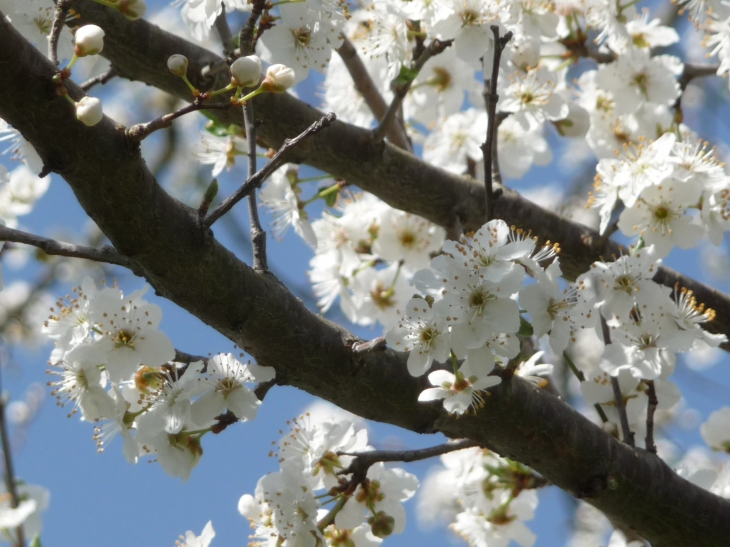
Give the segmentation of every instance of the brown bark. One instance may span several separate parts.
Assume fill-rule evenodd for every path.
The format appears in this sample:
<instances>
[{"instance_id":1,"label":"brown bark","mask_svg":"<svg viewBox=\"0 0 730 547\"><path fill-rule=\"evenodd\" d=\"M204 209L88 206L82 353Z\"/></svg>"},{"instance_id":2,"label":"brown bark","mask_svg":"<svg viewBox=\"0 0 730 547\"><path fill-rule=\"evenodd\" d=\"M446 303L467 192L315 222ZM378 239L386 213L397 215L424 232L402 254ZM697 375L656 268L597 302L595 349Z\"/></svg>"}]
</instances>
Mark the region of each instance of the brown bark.
<instances>
[{"instance_id":1,"label":"brown bark","mask_svg":"<svg viewBox=\"0 0 730 547\"><path fill-rule=\"evenodd\" d=\"M136 145L125 136L123 129L108 118L90 129L76 120L72 107L55 93L53 65L17 34L3 16L0 20L0 114L33 144L47 166L64 177L83 207L109 238L117 251L131 259L158 293L186 309L253 355L261 365L276 367L278 383L293 385L364 417L423 433L442 432L452 438L467 438L532 467L551 482L600 508L611 518L637 531L658 546L721 546L730 536L730 503L681 479L657 457L621 444L556 397L517 378L504 381L486 397L486 407L475 416L455 418L446 414L438 404L418 404L417 394L426 387L426 378L411 378L405 366L406 355L388 349L354 354L350 348L359 338L305 308L272 274L258 274L239 260L204 229L196 211L168 196L151 175ZM388 144L376 150L368 144L368 132L337 122L308 142L301 159L332 172L352 174L349 180L384 197L391 204L420 213L447 226L459 212L466 226L476 228L483 213L480 185L433 168ZM184 87L168 73L165 63L169 53L184 53L198 69L217 58L142 21L131 23L92 2L79 0L72 3L84 22L96 22L106 31L105 51L122 77L139 79L184 96ZM257 100L256 108L262 115L261 137L274 146L295 135L320 113L286 95ZM589 249L578 235L590 232L551 216L511 194L498 203L498 214L508 219L518 212L525 215L523 227L540 219L559 234L574 234L576 239L566 240L574 276L588 262L579 251ZM80 99L81 89L69 83L70 95Z\"/></svg>"}]
</instances>

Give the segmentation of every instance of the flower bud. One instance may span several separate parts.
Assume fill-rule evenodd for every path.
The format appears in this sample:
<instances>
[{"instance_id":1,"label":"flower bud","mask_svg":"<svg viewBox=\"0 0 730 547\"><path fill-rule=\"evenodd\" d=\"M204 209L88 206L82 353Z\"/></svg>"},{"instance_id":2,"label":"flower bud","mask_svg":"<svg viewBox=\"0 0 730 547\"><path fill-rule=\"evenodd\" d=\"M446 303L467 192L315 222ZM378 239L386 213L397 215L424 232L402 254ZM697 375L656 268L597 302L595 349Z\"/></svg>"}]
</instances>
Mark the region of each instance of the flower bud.
<instances>
[{"instance_id":1,"label":"flower bud","mask_svg":"<svg viewBox=\"0 0 730 547\"><path fill-rule=\"evenodd\" d=\"M276 64L270 66L267 70L265 78L261 85L264 91L275 93L282 93L294 85L295 78L295 74L294 70L281 64Z\"/></svg>"},{"instance_id":2,"label":"flower bud","mask_svg":"<svg viewBox=\"0 0 730 547\"><path fill-rule=\"evenodd\" d=\"M385 538L392 534L394 529L395 519L383 511L379 511L368 519L368 523L371 527L371 531L374 536L381 538Z\"/></svg>"},{"instance_id":3,"label":"flower bud","mask_svg":"<svg viewBox=\"0 0 730 547\"><path fill-rule=\"evenodd\" d=\"M97 54L103 50L103 38L105 34L101 28L95 25L85 25L77 30L75 34L75 54L79 57L83 57Z\"/></svg>"},{"instance_id":4,"label":"flower bud","mask_svg":"<svg viewBox=\"0 0 730 547\"><path fill-rule=\"evenodd\" d=\"M231 76L231 83L237 87L257 87L261 79L262 67L260 58L254 55L249 56L236 59L230 66Z\"/></svg>"},{"instance_id":5,"label":"flower bud","mask_svg":"<svg viewBox=\"0 0 730 547\"><path fill-rule=\"evenodd\" d=\"M81 122L88 126L93 126L100 122L103 117L102 103L99 99L87 96L86 96L76 103L76 116Z\"/></svg>"},{"instance_id":6,"label":"flower bud","mask_svg":"<svg viewBox=\"0 0 730 547\"><path fill-rule=\"evenodd\" d=\"M121 14L130 21L133 21L142 18L146 12L147 7L145 0L119 0L118 8Z\"/></svg>"},{"instance_id":7,"label":"flower bud","mask_svg":"<svg viewBox=\"0 0 730 547\"><path fill-rule=\"evenodd\" d=\"M187 72L188 64L189 63L188 58L183 55L175 54L170 56L167 62L168 68L172 74L179 76L185 76Z\"/></svg>"}]
</instances>

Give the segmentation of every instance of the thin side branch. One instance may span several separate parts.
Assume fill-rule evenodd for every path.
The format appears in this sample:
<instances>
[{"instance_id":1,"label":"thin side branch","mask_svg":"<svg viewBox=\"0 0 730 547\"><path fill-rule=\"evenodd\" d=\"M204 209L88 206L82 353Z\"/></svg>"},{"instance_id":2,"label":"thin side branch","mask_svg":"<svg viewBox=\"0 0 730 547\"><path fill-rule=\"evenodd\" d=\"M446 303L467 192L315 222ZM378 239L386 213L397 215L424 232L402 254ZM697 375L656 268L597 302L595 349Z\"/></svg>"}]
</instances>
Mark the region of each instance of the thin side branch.
<instances>
[{"instance_id":1,"label":"thin side branch","mask_svg":"<svg viewBox=\"0 0 730 547\"><path fill-rule=\"evenodd\" d=\"M382 119L380 121L378 126L373 130L372 139L374 143L380 143L385 137L396 118L404 99L416 76L430 58L442 52L452 44L453 40L449 40L441 41L435 38L422 52L412 66L410 70L416 73L403 84L396 87L393 99ZM406 150L411 150L410 142Z\"/></svg>"},{"instance_id":2,"label":"thin side branch","mask_svg":"<svg viewBox=\"0 0 730 547\"><path fill-rule=\"evenodd\" d=\"M0 241L7 241L29 245L39 248L47 254L75 258L79 258L126 267L134 271L136 267L130 259L111 248L106 246L99 249L62 242L6 227L0 225Z\"/></svg>"},{"instance_id":3,"label":"thin side branch","mask_svg":"<svg viewBox=\"0 0 730 547\"><path fill-rule=\"evenodd\" d=\"M356 49L350 41L343 34L343 41L337 51L347 68L357 90L363 98L376 119L380 120L385 117L388 107L369 74ZM391 124L386 132L386 136L391 143L405 150L411 150L411 146L401 124Z\"/></svg>"},{"instance_id":4,"label":"thin side branch","mask_svg":"<svg viewBox=\"0 0 730 547\"><path fill-rule=\"evenodd\" d=\"M253 54L255 44L254 42L256 25L266 6L266 0L253 0L253 5L252 10L246 23L241 29L239 35L239 47L240 55L245 56Z\"/></svg>"},{"instance_id":5,"label":"thin side branch","mask_svg":"<svg viewBox=\"0 0 730 547\"><path fill-rule=\"evenodd\" d=\"M624 398L617 377L611 376L610 378L616 407L619 417L620 424L622 432L623 442L633 448L635 447L634 434L631 430L629 425ZM609 345L611 342L610 330L605 319L601 316L600 320L605 344Z\"/></svg>"},{"instance_id":6,"label":"thin side branch","mask_svg":"<svg viewBox=\"0 0 730 547\"><path fill-rule=\"evenodd\" d=\"M565 350L563 353L563 359L568 365L570 369L576 377L581 383L587 380L586 379L584 373L577 367L573 361L569 356ZM609 421L607 416L601 405L598 403L596 403L593 405L599 415L599 416L604 424Z\"/></svg>"},{"instance_id":7,"label":"thin side branch","mask_svg":"<svg viewBox=\"0 0 730 547\"><path fill-rule=\"evenodd\" d=\"M101 74L91 78L80 84L81 89L87 92L93 87L99 84L105 84L112 79L118 75L113 66L110 69Z\"/></svg>"},{"instance_id":8,"label":"thin side branch","mask_svg":"<svg viewBox=\"0 0 730 547\"><path fill-rule=\"evenodd\" d=\"M268 163L259 171L252 176L232 195L215 208L205 220L205 227L210 228L215 222L232 208L235 204L248 195L254 189L259 187L268 177L272 173L279 167L284 164L289 154L306 138L317 133L322 129L329 126L336 118L335 114L330 112L318 121L309 126L306 130L296 137L292 139L287 139L282 146ZM249 139L249 145L252 143Z\"/></svg>"},{"instance_id":9,"label":"thin side branch","mask_svg":"<svg viewBox=\"0 0 730 547\"><path fill-rule=\"evenodd\" d=\"M491 29L494 37L494 47L492 73L490 79L485 79L483 95L487 112L488 122L486 140L481 147L484 160L485 192L485 206L488 222L494 219L495 202L497 197L493 189L493 170L494 144L497 126L496 121L496 107L499 99L497 88L499 69L502 52L512 37L512 32L507 32L504 37L500 38L498 25L491 25Z\"/></svg>"},{"instance_id":10,"label":"thin side branch","mask_svg":"<svg viewBox=\"0 0 730 547\"><path fill-rule=\"evenodd\" d=\"M226 103L213 103L205 104L203 99L199 97L191 103L171 113L166 114L148 122L134 125L126 130L126 135L131 139L138 142L143 140L152 133L160 129L169 127L175 119L192 112L203 110L224 110L230 108L232 104Z\"/></svg>"},{"instance_id":11,"label":"thin side branch","mask_svg":"<svg viewBox=\"0 0 730 547\"><path fill-rule=\"evenodd\" d=\"M475 442L468 439L461 439L463 440L452 441L439 445L422 449L397 451L377 450L356 453L342 452L336 453L340 455L355 456L355 458L347 468L337 473L341 475L353 473L353 481L359 480L360 483L366 477L368 469L374 464L380 462L411 462L430 458L451 452L473 447L479 445Z\"/></svg>"},{"instance_id":12,"label":"thin side branch","mask_svg":"<svg viewBox=\"0 0 730 547\"><path fill-rule=\"evenodd\" d=\"M220 13L216 19L214 25L217 32L223 48L223 52L226 57L230 57L235 49L232 34L227 19L225 4L224 4Z\"/></svg>"},{"instance_id":13,"label":"thin side branch","mask_svg":"<svg viewBox=\"0 0 730 547\"><path fill-rule=\"evenodd\" d=\"M643 380L643 382L646 386L648 399L646 425L645 447L648 452L655 454L657 454L657 448L654 442L654 414L658 405L658 401L655 389L655 384L653 380Z\"/></svg>"},{"instance_id":14,"label":"thin side branch","mask_svg":"<svg viewBox=\"0 0 730 547\"><path fill-rule=\"evenodd\" d=\"M264 272L268 270L268 265L266 247L266 233L263 229L260 222L257 206L256 188L253 188L248 195L248 205L250 224L250 229L253 252L253 267L255 271ZM253 101L249 100L243 106L244 123L248 145L248 179L250 180L256 173L256 165L257 161L256 148L256 123L254 117Z\"/></svg>"},{"instance_id":15,"label":"thin side branch","mask_svg":"<svg viewBox=\"0 0 730 547\"><path fill-rule=\"evenodd\" d=\"M691 80L702 77L717 75L717 71L719 68L719 64L685 64L683 73L682 74L678 81L682 90L686 89Z\"/></svg>"},{"instance_id":16,"label":"thin side branch","mask_svg":"<svg viewBox=\"0 0 730 547\"><path fill-rule=\"evenodd\" d=\"M203 361L207 363L208 357L201 356L189 354L185 352L175 349L175 356L173 360L175 362L187 364L194 362Z\"/></svg>"},{"instance_id":17,"label":"thin side branch","mask_svg":"<svg viewBox=\"0 0 730 547\"><path fill-rule=\"evenodd\" d=\"M10 508L17 508L20 500L18 494L16 486L16 481L6 420L6 403L4 395L2 392L2 384L0 381L0 440L2 444L5 472L5 480L7 492L10 494ZM23 547L25 544L23 525L19 525L16 529L17 540L15 547Z\"/></svg>"},{"instance_id":18,"label":"thin side branch","mask_svg":"<svg viewBox=\"0 0 730 547\"><path fill-rule=\"evenodd\" d=\"M57 53L58 42L62 28L63 27L70 4L68 0L59 0L56 5L56 8L49 37L48 54L49 59L58 67L59 65L59 61Z\"/></svg>"}]
</instances>

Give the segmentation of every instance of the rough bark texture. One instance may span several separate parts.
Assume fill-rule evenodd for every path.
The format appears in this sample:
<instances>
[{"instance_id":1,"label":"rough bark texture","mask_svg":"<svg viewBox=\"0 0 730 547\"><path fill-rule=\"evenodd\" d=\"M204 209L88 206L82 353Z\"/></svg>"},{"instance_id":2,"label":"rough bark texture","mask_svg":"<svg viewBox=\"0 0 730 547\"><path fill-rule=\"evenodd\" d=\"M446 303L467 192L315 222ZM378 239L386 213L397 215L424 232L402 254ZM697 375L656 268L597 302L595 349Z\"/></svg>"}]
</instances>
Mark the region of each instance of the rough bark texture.
<instances>
[{"instance_id":1,"label":"rough bark texture","mask_svg":"<svg viewBox=\"0 0 730 547\"><path fill-rule=\"evenodd\" d=\"M362 416L423 433L440 431L452 438L468 438L534 468L557 486L595 505L613 519L637 531L656 546L723 546L730 535L730 503L681 479L657 457L619 443L556 397L515 377L492 389L482 412L457 419L446 414L437 403L424 406L416 401L427 380L409 376L403 355L389 349L354 355L349 348L358 337L306 309L273 275L255 273L202 228L196 211L171 198L155 181L135 145L126 138L123 129L108 118L90 129L77 121L70 103L55 94L52 65L1 17L0 22L0 116L17 128L34 146L47 166L65 178L83 207L120 252L131 259L158 293L181 306L252 354L261 365L276 367L278 383L295 386ZM479 186L466 179L447 174L387 145L376 149L369 144L367 131L336 123L310 141L301 159L337 174L347 173L351 181L378 194L394 205L416 212L446 225L459 210L466 227L476 228L482 215ZM141 21L130 24L116 14L89 1L73 2L84 22L94 22L106 30L105 51L122 76L137 79L184 96L179 79L171 79L164 63L171 52L187 54L191 67L200 67L217 57ZM261 137L274 147L318 116L316 110L285 95L257 101L257 112L262 113ZM564 248L588 250L576 236L589 233L511 195L499 201L498 213L508 220L518 211L543 231L554 227L559 235L572 234L578 239L565 240ZM576 251L571 257L574 276L591 260ZM70 94L78 100L82 90L70 83Z\"/></svg>"}]
</instances>

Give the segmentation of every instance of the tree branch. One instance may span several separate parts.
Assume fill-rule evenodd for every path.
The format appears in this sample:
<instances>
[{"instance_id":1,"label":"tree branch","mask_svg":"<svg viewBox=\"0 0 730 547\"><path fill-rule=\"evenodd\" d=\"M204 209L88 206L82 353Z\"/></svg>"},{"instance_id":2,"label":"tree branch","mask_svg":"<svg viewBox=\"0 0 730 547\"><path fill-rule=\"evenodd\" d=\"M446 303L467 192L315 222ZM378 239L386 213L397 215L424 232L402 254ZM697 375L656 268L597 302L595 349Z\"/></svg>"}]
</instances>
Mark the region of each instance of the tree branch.
<instances>
[{"instance_id":1,"label":"tree branch","mask_svg":"<svg viewBox=\"0 0 730 547\"><path fill-rule=\"evenodd\" d=\"M587 501L656 544L667 547L680 546L715 547L730 538L730 503L680 478L657 457L621 444L557 398L514 376L491 389L482 411L457 419L444 411L440 403L422 404L416 399L428 385L426 375L415 379L407 371L407 355L389 349L353 354L350 348L359 338L305 308L274 276L257 274L200 227L197 211L174 200L156 183L139 152L108 118L89 128L78 122L63 98L55 95L51 79L56 69L0 16L0 115L19 130L38 152L44 163L63 175L81 204L118 250L139 265L156 291L207 323L256 358L259 365L275 367L278 384L295 386L366 418L424 433L443 432L447 437L469 439L504 456L532 467L550 482ZM481 192L470 193L477 185L429 167L387 143L376 155L367 145L369 133L335 122L329 130L314 137L302 156L335 166L355 163L348 170L363 172L358 179L383 171L387 184L398 186L398 193L408 191L408 186L393 183L404 169L423 184L430 173L448 186L428 196L432 202L442 195L451 203L460 192L483 197ZM283 95L261 100L266 117L279 116L288 130L314 118L317 111ZM133 44L150 47L119 69L120 73L149 63L158 67L156 82L166 83L166 56L160 60L155 56L170 46L165 35L153 34ZM119 40L114 28L158 33L140 20L129 26L113 13L98 15L112 23L103 27L113 43ZM74 7L84 16L101 13L91 1L74 0ZM344 152L336 137L343 138L350 147L358 134L364 147ZM469 224L483 217L483 201L464 217ZM208 53L194 59L198 67L210 63L215 57ZM80 97L82 91L70 81L69 94ZM498 202L507 212L517 197ZM267 139L274 143L280 127L272 127ZM401 202L418 200L418 193L399 197ZM534 222L534 209L528 209L527 222ZM185 55L196 52L181 42ZM333 142L333 150L318 147Z\"/></svg>"},{"instance_id":2,"label":"tree branch","mask_svg":"<svg viewBox=\"0 0 730 547\"><path fill-rule=\"evenodd\" d=\"M59 61L57 53L58 42L60 35L60 33L64 25L66 16L70 6L69 0L59 0L56 5L56 9L53 17L51 30L49 35L48 52L48 57L55 66L59 68Z\"/></svg>"},{"instance_id":3,"label":"tree branch","mask_svg":"<svg viewBox=\"0 0 730 547\"><path fill-rule=\"evenodd\" d=\"M5 226L0 226L0 241L7 241L29 245L39 248L47 254L52 255L86 259L88 260L122 266L134 271L136 267L130 259L109 247L104 247L100 249L56 241L48 238L9 228Z\"/></svg>"},{"instance_id":4,"label":"tree branch","mask_svg":"<svg viewBox=\"0 0 730 547\"><path fill-rule=\"evenodd\" d=\"M360 477L365 478L368 470L373 464L380 462L412 462L439 456L451 452L473 447L478 445L474 441L467 439L452 441L439 445L421 449L405 450L374 450L355 453L345 452L338 452L338 455L354 456L354 459L347 468L338 472L339 475L348 474L352 474L356 477Z\"/></svg>"},{"instance_id":5,"label":"tree branch","mask_svg":"<svg viewBox=\"0 0 730 547\"><path fill-rule=\"evenodd\" d=\"M337 50L353 80L356 90L361 94L377 121L384 118L388 107L369 74L352 43L343 34L343 42ZM398 124L391 124L386 132L386 136L392 144L404 150L411 150L411 145L402 127Z\"/></svg>"},{"instance_id":6,"label":"tree branch","mask_svg":"<svg viewBox=\"0 0 730 547\"><path fill-rule=\"evenodd\" d=\"M485 206L487 222L495 218L494 213L495 201L499 194L495 195L493 188L493 160L495 153L495 138L497 130L496 115L496 108L499 98L497 91L499 70L502 52L512 37L512 32L507 32L504 37L500 38L498 25L491 25L490 28L493 34L494 47L492 73L489 79L485 78L483 94L488 119L486 139L481 146L484 162Z\"/></svg>"},{"instance_id":7,"label":"tree branch","mask_svg":"<svg viewBox=\"0 0 730 547\"><path fill-rule=\"evenodd\" d=\"M6 419L6 404L5 395L2 390L2 383L0 380L0 440L2 448L5 472L4 477L7 491L10 495L10 508L18 508L20 500L17 490L17 484L14 469ZM25 543L24 532L22 524L15 528L16 532L17 540L14 547L24 547ZM0 375L2 370L0 366Z\"/></svg>"},{"instance_id":8,"label":"tree branch","mask_svg":"<svg viewBox=\"0 0 730 547\"><path fill-rule=\"evenodd\" d=\"M646 386L646 390L648 399L647 408L645 447L647 451L653 454L657 454L657 448L654 442L654 415L658 405L658 401L655 389L655 384L653 380L643 380L643 382Z\"/></svg>"},{"instance_id":9,"label":"tree branch","mask_svg":"<svg viewBox=\"0 0 730 547\"><path fill-rule=\"evenodd\" d=\"M106 84L110 80L117 76L117 75L113 67L101 74L91 78L80 84L80 88L84 91L87 92L92 88L98 84Z\"/></svg>"},{"instance_id":10,"label":"tree branch","mask_svg":"<svg viewBox=\"0 0 730 547\"><path fill-rule=\"evenodd\" d=\"M322 129L329 126L336 118L335 113L328 113L296 137L292 139L287 139L278 151L262 169L254 174L232 195L215 208L205 220L205 225L208 229L222 216L227 212L239 201L250 194L253 189L260 187L267 178L277 169L287 161L294 149L308 137L317 133ZM251 149L251 144L249 140L249 149Z\"/></svg>"},{"instance_id":11,"label":"tree branch","mask_svg":"<svg viewBox=\"0 0 730 547\"><path fill-rule=\"evenodd\" d=\"M131 140L137 142L141 141L154 132L160 129L169 127L175 119L192 112L203 110L218 110L230 108L230 104L213 103L209 104L197 96L193 102L173 112L161 116L149 122L137 124L127 129L126 134Z\"/></svg>"},{"instance_id":12,"label":"tree branch","mask_svg":"<svg viewBox=\"0 0 730 547\"><path fill-rule=\"evenodd\" d=\"M413 73L406 82L401 85L396 86L393 99L387 110L383 116L379 121L379 125L373 130L372 137L374 143L381 143L383 139L392 127L403 102L416 76L421 70L426 62L432 57L440 53L447 47L451 46L452 40L441 41L435 38L421 53L413 64L410 69ZM411 147L409 143L405 150L411 151Z\"/></svg>"}]
</instances>

